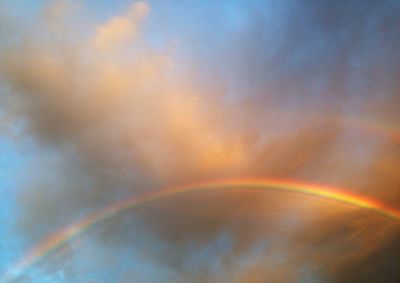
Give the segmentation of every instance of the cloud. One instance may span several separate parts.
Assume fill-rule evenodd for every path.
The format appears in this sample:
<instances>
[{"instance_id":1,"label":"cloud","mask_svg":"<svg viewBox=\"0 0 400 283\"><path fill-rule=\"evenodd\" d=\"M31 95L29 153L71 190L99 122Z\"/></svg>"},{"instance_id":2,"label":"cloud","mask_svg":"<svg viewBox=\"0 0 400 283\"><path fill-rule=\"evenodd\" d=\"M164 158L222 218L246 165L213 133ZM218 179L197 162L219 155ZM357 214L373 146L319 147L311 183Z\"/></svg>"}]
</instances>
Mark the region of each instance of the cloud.
<instances>
[{"instance_id":1,"label":"cloud","mask_svg":"<svg viewBox=\"0 0 400 283\"><path fill-rule=\"evenodd\" d=\"M17 233L24 234L27 242L34 244L47 234L88 213L131 195L201 180L248 177L286 178L352 188L351 192L371 196L396 206L396 189L400 176L395 169L400 160L396 135L368 121L376 120L385 125L398 123L397 107L399 86L395 77L400 41L395 32L397 4L368 2L363 5L299 1L239 2L241 12L232 17L223 4L198 6L196 10L190 4L134 2L121 13L102 23L93 25L84 13L86 9L61 1L44 8L29 25L12 23L12 16L6 17L0 31L4 36L0 49L1 107L5 128L15 129L21 140L31 140L40 157L32 161L32 172L27 172L19 200ZM46 261L44 270L70 281L114 281L107 276L120 276L120 282L157 280L157 275L170 282L287 282L345 282L348 272L376 264L372 275L386 282L395 282L397 274L384 257L395 258L399 251L393 241L399 234L390 223L362 211L303 196L271 193L260 194L225 191L220 193L197 193L156 202L113 219L82 239L85 244L68 246L66 256ZM95 272L100 264L113 266L118 271L82 279L83 274ZM158 43L175 31L180 43L172 52L169 43ZM363 276L354 276L352 282L362 282ZM174 27L181 19L187 23L182 27ZM91 256L92 260L85 262L85 256ZM107 256L113 260L101 263ZM384 277L387 270L395 273ZM377 263L371 258L379 254ZM371 226L378 231L370 234ZM136 263L124 265L121 261Z\"/></svg>"},{"instance_id":2,"label":"cloud","mask_svg":"<svg viewBox=\"0 0 400 283\"><path fill-rule=\"evenodd\" d=\"M138 26L143 19L145 18L149 11L149 7L147 3L143 2L134 2L128 10L124 16L119 16L112 19L106 23L97 27L96 30L96 35L92 38L92 43L96 49L103 50L108 51L106 50L114 49L120 47L136 37L138 30Z\"/></svg>"}]
</instances>

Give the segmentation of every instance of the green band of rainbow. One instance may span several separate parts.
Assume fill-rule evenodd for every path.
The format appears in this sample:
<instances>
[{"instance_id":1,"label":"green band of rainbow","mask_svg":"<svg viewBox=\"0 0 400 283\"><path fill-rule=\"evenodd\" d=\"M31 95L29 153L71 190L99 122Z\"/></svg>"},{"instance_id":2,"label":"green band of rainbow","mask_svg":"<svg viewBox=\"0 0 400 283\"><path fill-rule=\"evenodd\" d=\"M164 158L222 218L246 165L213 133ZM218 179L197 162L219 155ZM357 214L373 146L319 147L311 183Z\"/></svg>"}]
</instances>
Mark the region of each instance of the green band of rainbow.
<instances>
[{"instance_id":1,"label":"green band of rainbow","mask_svg":"<svg viewBox=\"0 0 400 283\"><path fill-rule=\"evenodd\" d=\"M136 206L159 199L183 193L187 193L196 191L226 189L233 188L243 188L263 190L271 190L286 191L310 195L328 199L375 212L393 220L400 225L400 211L381 203L376 200L370 199L351 193L344 189L305 183L284 180L272 179L236 179L231 180L197 183L187 186L183 186L144 194L127 199L104 208L87 216L80 220L71 224L52 234L34 248L18 263L7 272L0 280L0 282L11 282L17 278L28 268L47 255L56 250L64 244L72 240L86 231L96 224L112 217Z\"/></svg>"}]
</instances>

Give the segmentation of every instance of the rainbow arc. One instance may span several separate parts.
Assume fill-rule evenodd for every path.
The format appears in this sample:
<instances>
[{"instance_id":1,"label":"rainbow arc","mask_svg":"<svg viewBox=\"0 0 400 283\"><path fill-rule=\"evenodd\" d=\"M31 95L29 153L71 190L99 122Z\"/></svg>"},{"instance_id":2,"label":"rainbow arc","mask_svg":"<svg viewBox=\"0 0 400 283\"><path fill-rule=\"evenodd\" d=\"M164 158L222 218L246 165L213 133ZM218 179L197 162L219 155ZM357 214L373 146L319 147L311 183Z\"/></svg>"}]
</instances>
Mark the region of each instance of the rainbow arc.
<instances>
[{"instance_id":1,"label":"rainbow arc","mask_svg":"<svg viewBox=\"0 0 400 283\"><path fill-rule=\"evenodd\" d=\"M104 208L85 217L57 231L46 238L34 248L14 266L10 269L1 277L0 282L8 283L13 281L23 274L28 268L55 251L68 242L83 234L95 225L135 207L157 200L181 194L199 191L210 191L226 189L238 189L269 190L284 191L320 197L374 212L394 221L400 225L400 211L376 200L367 198L356 194L351 193L346 189L292 181L275 179L235 179L233 180L228 180L208 182L201 182L179 187L152 192L126 199Z\"/></svg>"}]
</instances>

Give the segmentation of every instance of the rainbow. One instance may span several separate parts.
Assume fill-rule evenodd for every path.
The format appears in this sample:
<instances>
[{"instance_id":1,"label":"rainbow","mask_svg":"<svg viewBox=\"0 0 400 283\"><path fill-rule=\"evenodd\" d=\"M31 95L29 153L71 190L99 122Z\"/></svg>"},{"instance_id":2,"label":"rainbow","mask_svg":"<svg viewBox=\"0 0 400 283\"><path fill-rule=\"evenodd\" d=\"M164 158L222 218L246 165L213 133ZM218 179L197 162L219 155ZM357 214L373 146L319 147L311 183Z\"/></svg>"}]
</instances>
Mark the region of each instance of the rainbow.
<instances>
[{"instance_id":1,"label":"rainbow","mask_svg":"<svg viewBox=\"0 0 400 283\"><path fill-rule=\"evenodd\" d=\"M139 205L145 204L149 202L179 194L200 191L224 189L248 189L285 191L304 194L324 198L367 210L372 211L393 220L400 225L400 211L381 203L376 200L370 199L351 193L347 190L327 186L276 179L236 179L234 180L228 180L198 183L174 188L151 192L123 200L86 216L80 220L71 224L52 234L46 238L34 248L14 266L10 269L1 277L0 282L9 282L13 281L23 274L24 271L48 255L74 239L88 230L96 224L113 217Z\"/></svg>"},{"instance_id":2,"label":"rainbow","mask_svg":"<svg viewBox=\"0 0 400 283\"><path fill-rule=\"evenodd\" d=\"M362 133L378 137L383 137L395 143L400 143L400 127L397 125L391 124L385 121L379 120L373 120L369 118L364 116L359 117L355 116L338 115L337 113L326 113L314 111L299 111L299 110L295 112L297 117L303 117L307 118L306 120L318 121L327 126L334 125L340 127L359 131ZM287 115L292 112L285 111L275 110L274 114L279 115Z\"/></svg>"},{"instance_id":3,"label":"rainbow","mask_svg":"<svg viewBox=\"0 0 400 283\"><path fill-rule=\"evenodd\" d=\"M353 117L344 117L343 119L337 118L331 120L334 121L339 120L342 126L346 127L353 128L369 133L373 135L386 137L390 140L394 142L400 142L400 129L391 125L386 124L381 122L365 119Z\"/></svg>"}]
</instances>

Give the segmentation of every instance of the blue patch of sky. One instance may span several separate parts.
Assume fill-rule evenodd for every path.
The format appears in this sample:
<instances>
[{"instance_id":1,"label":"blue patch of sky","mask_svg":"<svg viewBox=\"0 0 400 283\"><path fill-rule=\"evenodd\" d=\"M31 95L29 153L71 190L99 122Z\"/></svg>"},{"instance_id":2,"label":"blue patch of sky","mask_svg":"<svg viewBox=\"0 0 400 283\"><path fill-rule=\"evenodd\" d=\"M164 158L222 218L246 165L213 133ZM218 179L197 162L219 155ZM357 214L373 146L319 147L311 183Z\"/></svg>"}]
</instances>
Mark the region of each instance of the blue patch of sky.
<instances>
[{"instance_id":1,"label":"blue patch of sky","mask_svg":"<svg viewBox=\"0 0 400 283\"><path fill-rule=\"evenodd\" d=\"M24 246L15 230L18 201L18 194L24 193L20 190L21 180L25 177L21 176L28 165L31 156L18 147L13 140L0 136L0 221L1 225L0 230L0 271L6 269L21 256L23 251Z\"/></svg>"},{"instance_id":2,"label":"blue patch of sky","mask_svg":"<svg viewBox=\"0 0 400 283\"><path fill-rule=\"evenodd\" d=\"M212 274L216 275L222 273L224 266L224 261L228 255L232 252L234 241L231 234L227 232L223 231L216 235L215 239L203 245L199 245L199 243L194 243L188 247L185 257L188 259L184 262L183 269L187 271L191 274L195 274L198 272L205 272L208 274Z\"/></svg>"},{"instance_id":3,"label":"blue patch of sky","mask_svg":"<svg viewBox=\"0 0 400 283\"><path fill-rule=\"evenodd\" d=\"M0 4L0 8L5 12L10 15L17 18L22 24L26 21L28 21L37 15L41 10L47 1L45 0L32 0L28 1L22 0L2 0Z\"/></svg>"}]
</instances>

